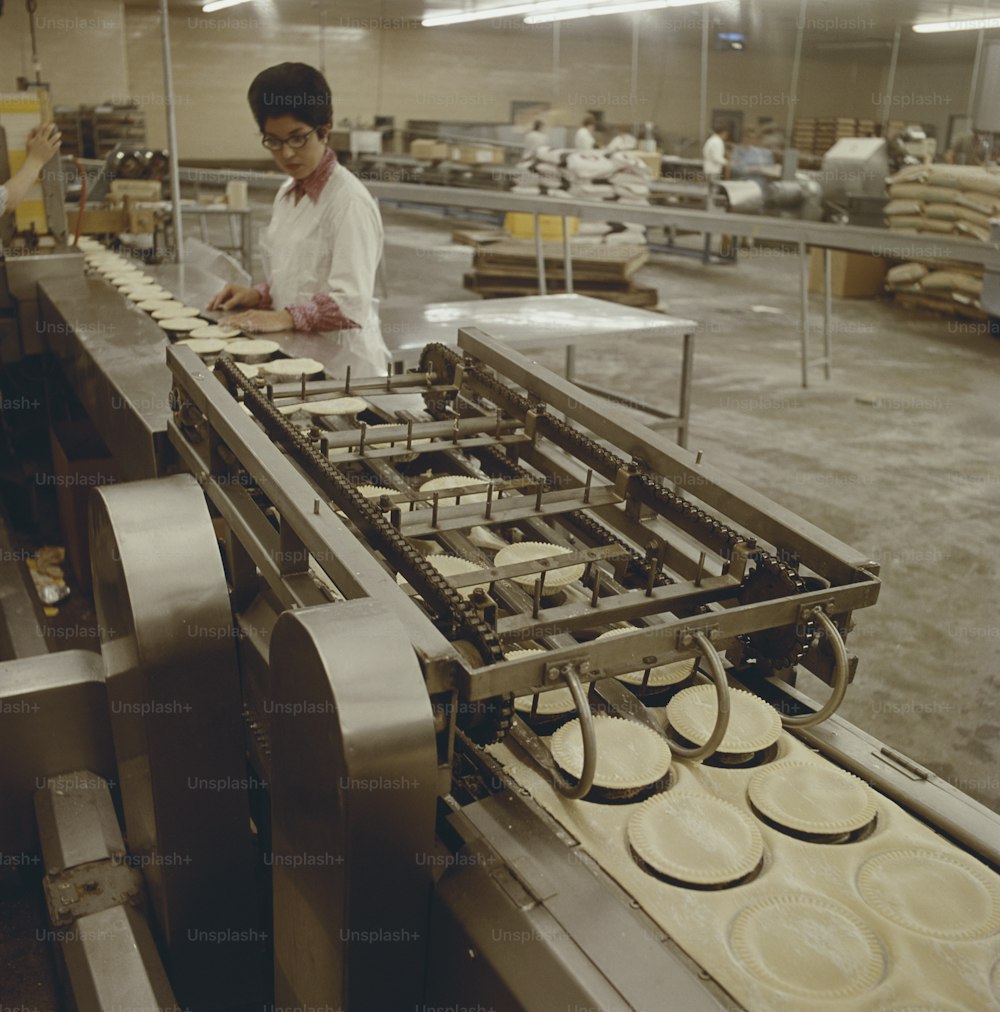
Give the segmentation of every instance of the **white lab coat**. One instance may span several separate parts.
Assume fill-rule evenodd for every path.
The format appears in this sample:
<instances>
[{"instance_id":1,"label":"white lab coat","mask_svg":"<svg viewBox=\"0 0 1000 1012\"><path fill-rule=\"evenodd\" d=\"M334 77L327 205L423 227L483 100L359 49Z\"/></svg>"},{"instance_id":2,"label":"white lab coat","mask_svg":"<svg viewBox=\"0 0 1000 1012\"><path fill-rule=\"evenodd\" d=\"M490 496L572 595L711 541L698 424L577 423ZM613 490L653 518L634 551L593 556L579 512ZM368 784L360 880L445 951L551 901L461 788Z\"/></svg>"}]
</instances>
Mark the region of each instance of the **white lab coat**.
<instances>
[{"instance_id":1,"label":"white lab coat","mask_svg":"<svg viewBox=\"0 0 1000 1012\"><path fill-rule=\"evenodd\" d=\"M587 127L581 126L576 133L574 145L575 149L584 151L594 149L596 145L595 137Z\"/></svg>"},{"instance_id":2,"label":"white lab coat","mask_svg":"<svg viewBox=\"0 0 1000 1012\"><path fill-rule=\"evenodd\" d=\"M533 130L526 133L524 140L524 147L523 158L532 157L539 148L548 144L548 137L545 132L538 130Z\"/></svg>"},{"instance_id":3,"label":"white lab coat","mask_svg":"<svg viewBox=\"0 0 1000 1012\"><path fill-rule=\"evenodd\" d=\"M725 142L719 134L713 133L704 144L702 153L703 157L703 167L705 175L711 179L718 179L721 175L725 164L726 156Z\"/></svg>"},{"instance_id":4,"label":"white lab coat","mask_svg":"<svg viewBox=\"0 0 1000 1012\"><path fill-rule=\"evenodd\" d=\"M383 227L377 203L361 182L344 167L337 164L315 203L307 194L295 202L294 196L285 196L295 183L291 178L279 189L262 246L263 262L273 307L279 310L291 305L309 303L316 294L325 293L335 300L346 316L360 327L315 333L315 340L337 344L336 354L324 356L333 375L343 376L349 364L353 377L384 375L390 358L380 330L374 291L376 272L383 250Z\"/></svg>"}]
</instances>

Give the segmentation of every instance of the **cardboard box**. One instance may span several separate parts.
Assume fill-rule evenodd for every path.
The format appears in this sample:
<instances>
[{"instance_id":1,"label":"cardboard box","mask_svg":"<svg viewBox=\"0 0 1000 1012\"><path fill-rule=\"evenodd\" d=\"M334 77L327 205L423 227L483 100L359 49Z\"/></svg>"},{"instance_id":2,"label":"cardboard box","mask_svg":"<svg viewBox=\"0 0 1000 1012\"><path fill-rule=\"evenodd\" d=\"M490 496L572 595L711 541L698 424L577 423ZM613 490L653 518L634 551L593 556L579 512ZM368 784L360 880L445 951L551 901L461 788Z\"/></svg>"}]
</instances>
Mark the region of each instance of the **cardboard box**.
<instances>
[{"instance_id":1,"label":"cardboard box","mask_svg":"<svg viewBox=\"0 0 1000 1012\"><path fill-rule=\"evenodd\" d=\"M116 464L93 426L87 421L57 423L49 430L53 465L51 476L55 485L59 516L67 559L78 584L84 591L90 592L91 578L88 532L88 505L90 492L97 486L115 483L119 480Z\"/></svg>"},{"instance_id":2,"label":"cardboard box","mask_svg":"<svg viewBox=\"0 0 1000 1012\"><path fill-rule=\"evenodd\" d=\"M663 156L662 152L648 152L638 150L629 152L635 155L644 161L651 173L653 179L661 178L662 172L662 160Z\"/></svg>"},{"instance_id":3,"label":"cardboard box","mask_svg":"<svg viewBox=\"0 0 1000 1012\"><path fill-rule=\"evenodd\" d=\"M843 298L856 298L873 297L882 293L889 265L886 259L866 254L835 250L829 252L831 264L831 294ZM810 248L809 292L820 295L823 291L823 251L819 248Z\"/></svg>"},{"instance_id":4,"label":"cardboard box","mask_svg":"<svg viewBox=\"0 0 1000 1012\"><path fill-rule=\"evenodd\" d=\"M410 156L422 160L439 161L447 159L451 153L448 145L437 141L425 139L415 139L410 146Z\"/></svg>"},{"instance_id":5,"label":"cardboard box","mask_svg":"<svg viewBox=\"0 0 1000 1012\"><path fill-rule=\"evenodd\" d=\"M451 145L450 160L464 164L504 164L504 154L501 148L490 145L461 144L463 145Z\"/></svg>"}]
</instances>

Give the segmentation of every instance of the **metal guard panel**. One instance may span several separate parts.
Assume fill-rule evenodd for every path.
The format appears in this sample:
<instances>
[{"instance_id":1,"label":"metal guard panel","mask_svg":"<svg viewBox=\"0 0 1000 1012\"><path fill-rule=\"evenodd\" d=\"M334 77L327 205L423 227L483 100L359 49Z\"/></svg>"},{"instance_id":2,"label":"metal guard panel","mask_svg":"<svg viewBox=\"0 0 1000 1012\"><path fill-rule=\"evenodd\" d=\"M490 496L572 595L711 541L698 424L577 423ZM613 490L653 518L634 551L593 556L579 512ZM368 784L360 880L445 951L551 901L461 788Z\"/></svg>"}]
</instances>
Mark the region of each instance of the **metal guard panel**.
<instances>
[{"instance_id":1,"label":"metal guard panel","mask_svg":"<svg viewBox=\"0 0 1000 1012\"><path fill-rule=\"evenodd\" d=\"M386 1009L417 1007L422 993L430 887L429 861L420 859L434 850L437 756L432 713L421 669L402 624L386 606L365 598L283 613L274 629L270 653L274 690L272 721L273 757L272 816L276 1002L278 1006Z\"/></svg>"}]
</instances>

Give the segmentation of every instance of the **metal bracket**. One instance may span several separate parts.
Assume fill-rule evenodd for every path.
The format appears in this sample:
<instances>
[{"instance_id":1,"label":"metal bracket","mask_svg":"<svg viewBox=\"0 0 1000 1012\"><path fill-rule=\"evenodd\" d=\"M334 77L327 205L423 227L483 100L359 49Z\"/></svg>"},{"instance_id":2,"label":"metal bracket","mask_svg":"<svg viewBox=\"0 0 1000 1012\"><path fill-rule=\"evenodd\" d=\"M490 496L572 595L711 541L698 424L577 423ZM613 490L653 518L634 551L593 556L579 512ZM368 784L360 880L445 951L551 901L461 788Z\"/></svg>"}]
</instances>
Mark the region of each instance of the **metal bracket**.
<instances>
[{"instance_id":1,"label":"metal bracket","mask_svg":"<svg viewBox=\"0 0 1000 1012\"><path fill-rule=\"evenodd\" d=\"M688 627L681 627L676 632L676 639L675 641L677 649L687 649L697 645L697 634L701 632L710 642L719 631L719 627L715 625L710 626Z\"/></svg>"},{"instance_id":2,"label":"metal bracket","mask_svg":"<svg viewBox=\"0 0 1000 1012\"><path fill-rule=\"evenodd\" d=\"M586 682L593 670L590 659L584 656L567 659L561 663L547 663L544 669L544 677L547 684L558 682L571 675L576 675L582 682Z\"/></svg>"},{"instance_id":3,"label":"metal bracket","mask_svg":"<svg viewBox=\"0 0 1000 1012\"><path fill-rule=\"evenodd\" d=\"M138 869L116 861L103 860L83 864L45 877L43 886L51 922L55 926L67 925L82 917L124 904L140 907L142 903L142 880Z\"/></svg>"}]
</instances>

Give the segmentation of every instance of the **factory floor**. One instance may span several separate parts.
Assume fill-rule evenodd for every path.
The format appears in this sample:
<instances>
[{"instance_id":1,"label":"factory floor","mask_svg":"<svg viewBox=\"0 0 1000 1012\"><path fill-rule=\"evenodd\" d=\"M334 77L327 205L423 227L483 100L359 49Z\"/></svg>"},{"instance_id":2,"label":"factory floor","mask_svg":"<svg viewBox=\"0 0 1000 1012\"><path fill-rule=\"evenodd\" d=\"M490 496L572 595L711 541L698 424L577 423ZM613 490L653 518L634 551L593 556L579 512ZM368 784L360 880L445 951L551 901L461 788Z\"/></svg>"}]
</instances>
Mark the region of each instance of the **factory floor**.
<instances>
[{"instance_id":1,"label":"factory floor","mask_svg":"<svg viewBox=\"0 0 1000 1012\"><path fill-rule=\"evenodd\" d=\"M690 449L704 451L706 460L881 563L883 586L876 606L857 612L849 646L861 659L841 715L990 807L1000 812L1000 553L996 531L1000 513L1000 340L988 336L983 325L901 310L885 299L835 299L833 320L834 368L829 382L817 367L806 390L800 383L798 257L775 249L742 250L735 265L705 266L695 259L655 254L636 280L656 287L668 314L697 321ZM471 249L450 243L455 220L428 213L385 209L388 299L395 304L467 299L461 279L471 262ZM670 409L675 403L680 343L642 338L611 347L581 346L577 356L578 375ZM820 355L822 302L812 298L814 354ZM560 370L561 350L535 355L541 364ZM802 686L821 698L825 688L810 677Z\"/></svg>"}]
</instances>

